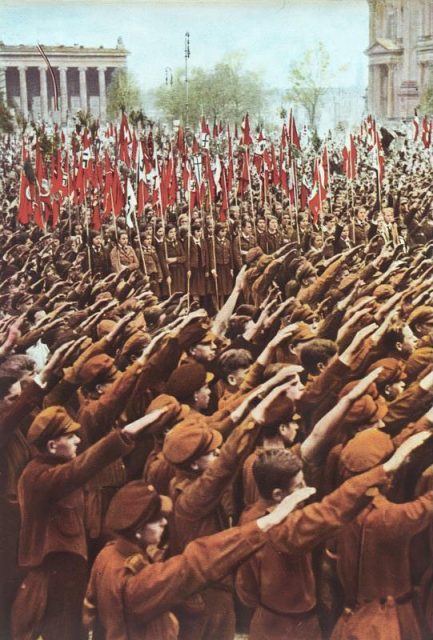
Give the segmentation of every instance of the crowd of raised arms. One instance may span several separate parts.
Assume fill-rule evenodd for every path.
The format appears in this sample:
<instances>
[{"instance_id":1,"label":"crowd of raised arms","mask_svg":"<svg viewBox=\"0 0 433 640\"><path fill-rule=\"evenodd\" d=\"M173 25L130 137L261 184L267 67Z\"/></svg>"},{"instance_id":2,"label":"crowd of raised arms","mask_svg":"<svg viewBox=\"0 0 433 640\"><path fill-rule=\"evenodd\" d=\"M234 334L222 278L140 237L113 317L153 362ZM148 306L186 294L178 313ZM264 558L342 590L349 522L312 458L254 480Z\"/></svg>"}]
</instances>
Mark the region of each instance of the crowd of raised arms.
<instances>
[{"instance_id":1,"label":"crowd of raised arms","mask_svg":"<svg viewBox=\"0 0 433 640\"><path fill-rule=\"evenodd\" d=\"M0 638L19 640L233 640L236 633L255 640L433 640L433 166L429 130L382 132L370 116L346 141L329 134L323 142L298 135L292 116L279 135L252 134L245 117L240 136L219 124L211 134L204 120L198 132L134 129L124 116L118 127L65 130L35 128L0 139L0 537Z\"/></svg>"}]
</instances>

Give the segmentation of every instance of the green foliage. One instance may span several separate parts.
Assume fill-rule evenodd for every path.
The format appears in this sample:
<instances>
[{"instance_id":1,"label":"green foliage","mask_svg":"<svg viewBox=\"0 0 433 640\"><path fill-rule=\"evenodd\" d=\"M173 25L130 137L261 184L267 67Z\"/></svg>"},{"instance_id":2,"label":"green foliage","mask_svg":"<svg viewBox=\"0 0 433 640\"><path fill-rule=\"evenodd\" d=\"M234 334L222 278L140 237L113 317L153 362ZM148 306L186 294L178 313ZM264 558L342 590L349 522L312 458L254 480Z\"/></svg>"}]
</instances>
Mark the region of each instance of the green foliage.
<instances>
[{"instance_id":1,"label":"green foliage","mask_svg":"<svg viewBox=\"0 0 433 640\"><path fill-rule=\"evenodd\" d=\"M128 116L131 123L136 127L140 124L143 129L147 126L153 126L154 123L145 114L142 109L137 110L133 110L129 112Z\"/></svg>"},{"instance_id":2,"label":"green foliage","mask_svg":"<svg viewBox=\"0 0 433 640\"><path fill-rule=\"evenodd\" d=\"M108 88L107 95L107 114L109 118L113 119L117 118L120 112L135 110L140 110L142 107L142 98L140 90L134 78L130 72L125 69L119 69L113 75L112 80Z\"/></svg>"},{"instance_id":3,"label":"green foliage","mask_svg":"<svg viewBox=\"0 0 433 640\"><path fill-rule=\"evenodd\" d=\"M13 116L11 111L3 101L0 101L0 131L4 133L12 133L14 130L14 125Z\"/></svg>"},{"instance_id":4,"label":"green foliage","mask_svg":"<svg viewBox=\"0 0 433 640\"><path fill-rule=\"evenodd\" d=\"M290 103L303 107L306 111L309 119L310 126L314 128L317 124L319 116L321 103L325 94L331 78L329 70L330 62L330 56L323 43L319 43L315 49L309 49L304 52L303 58L300 62L292 63L289 70L289 88L285 97Z\"/></svg>"},{"instance_id":5,"label":"green foliage","mask_svg":"<svg viewBox=\"0 0 433 640\"><path fill-rule=\"evenodd\" d=\"M421 100L420 107L420 112L427 114L433 114L433 86L429 86L424 92Z\"/></svg>"},{"instance_id":6,"label":"green foliage","mask_svg":"<svg viewBox=\"0 0 433 640\"><path fill-rule=\"evenodd\" d=\"M35 136L38 142L40 150L45 162L48 163L53 155L55 155L57 151L60 147L61 143L59 135L55 133L48 134L43 125L36 123L33 121L30 123L35 133Z\"/></svg>"},{"instance_id":7,"label":"green foliage","mask_svg":"<svg viewBox=\"0 0 433 640\"><path fill-rule=\"evenodd\" d=\"M196 123L204 116L213 126L213 121L233 122L240 122L244 114L248 112L253 120L261 119L266 103L267 95L261 75L256 72L242 70L241 53L235 53L224 58L209 71L202 68L193 68L189 75L188 82L188 120L189 124ZM178 69L174 71L173 84L160 86L155 93L157 107L162 110L166 118L170 120L179 119L184 125L186 121L186 97L185 74L184 69Z\"/></svg>"},{"instance_id":8,"label":"green foliage","mask_svg":"<svg viewBox=\"0 0 433 640\"><path fill-rule=\"evenodd\" d=\"M322 142L319 136L316 128L314 128L312 132L311 139L311 143L313 147L317 154L320 151Z\"/></svg>"}]
</instances>

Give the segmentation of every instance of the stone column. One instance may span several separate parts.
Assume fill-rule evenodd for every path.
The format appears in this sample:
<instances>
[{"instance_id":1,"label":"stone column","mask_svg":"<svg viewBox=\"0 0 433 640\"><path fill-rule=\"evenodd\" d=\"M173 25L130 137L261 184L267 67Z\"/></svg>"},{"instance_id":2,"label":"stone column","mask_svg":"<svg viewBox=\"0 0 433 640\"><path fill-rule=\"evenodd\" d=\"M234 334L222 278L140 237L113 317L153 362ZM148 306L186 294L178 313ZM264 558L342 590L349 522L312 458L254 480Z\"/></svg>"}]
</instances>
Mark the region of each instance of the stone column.
<instances>
[{"instance_id":1,"label":"stone column","mask_svg":"<svg viewBox=\"0 0 433 640\"><path fill-rule=\"evenodd\" d=\"M40 89L41 111L41 116L43 121L48 121L49 113L48 102L47 79L47 75L46 67L39 67L40 81Z\"/></svg>"},{"instance_id":2,"label":"stone column","mask_svg":"<svg viewBox=\"0 0 433 640\"><path fill-rule=\"evenodd\" d=\"M106 84L105 75L106 67L98 67L99 94L100 104L100 118L103 123L106 119Z\"/></svg>"},{"instance_id":3,"label":"stone column","mask_svg":"<svg viewBox=\"0 0 433 640\"><path fill-rule=\"evenodd\" d=\"M7 105L7 95L6 74L6 67L0 67L0 101L3 101L5 105L6 103Z\"/></svg>"},{"instance_id":4,"label":"stone column","mask_svg":"<svg viewBox=\"0 0 433 640\"><path fill-rule=\"evenodd\" d=\"M19 74L20 92L20 96L21 110L23 115L27 120L28 114L28 99L26 79L26 71L27 67L19 67Z\"/></svg>"},{"instance_id":5,"label":"stone column","mask_svg":"<svg viewBox=\"0 0 433 640\"><path fill-rule=\"evenodd\" d=\"M387 118L393 118L395 114L394 113L394 64L388 64L387 67L388 72L387 79L387 107L386 112Z\"/></svg>"},{"instance_id":6,"label":"stone column","mask_svg":"<svg viewBox=\"0 0 433 640\"><path fill-rule=\"evenodd\" d=\"M79 77L80 95L81 109L86 112L88 108L87 103L87 90L86 73L87 67L80 67L79 70Z\"/></svg>"},{"instance_id":7,"label":"stone column","mask_svg":"<svg viewBox=\"0 0 433 640\"><path fill-rule=\"evenodd\" d=\"M59 67L60 83L60 99L61 121L63 123L65 123L67 119L68 105L68 99L67 76L67 67Z\"/></svg>"},{"instance_id":8,"label":"stone column","mask_svg":"<svg viewBox=\"0 0 433 640\"><path fill-rule=\"evenodd\" d=\"M374 114L375 110L375 96L374 91L375 93L374 80L375 76L374 74L375 66L371 64L369 66L368 96L368 110L370 114Z\"/></svg>"}]
</instances>

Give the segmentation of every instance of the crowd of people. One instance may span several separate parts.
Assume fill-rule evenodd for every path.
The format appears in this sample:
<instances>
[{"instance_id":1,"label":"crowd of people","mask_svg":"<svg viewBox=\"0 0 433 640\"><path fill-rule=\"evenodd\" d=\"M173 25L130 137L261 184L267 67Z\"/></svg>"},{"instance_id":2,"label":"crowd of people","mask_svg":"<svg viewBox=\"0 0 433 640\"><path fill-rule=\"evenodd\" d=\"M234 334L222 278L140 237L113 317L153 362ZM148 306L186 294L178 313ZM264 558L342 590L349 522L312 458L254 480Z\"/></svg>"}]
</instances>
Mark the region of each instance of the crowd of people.
<instances>
[{"instance_id":1,"label":"crowd of people","mask_svg":"<svg viewBox=\"0 0 433 640\"><path fill-rule=\"evenodd\" d=\"M367 165L352 182L336 172L318 218L295 208L280 190L270 189L266 200L253 174L250 191L241 198L231 193L226 219L220 220L211 206L191 209L184 201L170 207L165 218L156 216L150 204L132 227L123 216L103 220L101 229L91 229L85 205L64 206L55 229L17 222L21 145L9 137L0 144L0 301L1 581L2 638L58 640L232 640L238 632L254 640L429 640L433 639L433 196L430 190L433 174L429 153L408 142L388 151L381 188Z\"/></svg>"}]
</instances>

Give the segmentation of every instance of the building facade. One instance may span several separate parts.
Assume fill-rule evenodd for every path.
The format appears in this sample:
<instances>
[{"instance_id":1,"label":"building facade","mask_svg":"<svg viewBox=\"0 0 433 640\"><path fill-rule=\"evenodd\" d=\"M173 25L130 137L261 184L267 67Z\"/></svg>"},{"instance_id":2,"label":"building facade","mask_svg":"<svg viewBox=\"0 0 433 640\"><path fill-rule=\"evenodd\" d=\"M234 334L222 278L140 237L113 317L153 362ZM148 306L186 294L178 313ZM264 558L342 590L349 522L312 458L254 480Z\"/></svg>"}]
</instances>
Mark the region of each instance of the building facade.
<instances>
[{"instance_id":1,"label":"building facade","mask_svg":"<svg viewBox=\"0 0 433 640\"><path fill-rule=\"evenodd\" d=\"M117 69L126 67L128 53L119 37L116 48L87 48L77 45L71 46L44 46L43 49L51 65L56 81L58 96L58 111L55 110L54 91L54 84L46 62L36 47L22 45L10 46L0 42L0 99L19 111L27 119L42 120L46 122L57 121L63 124L69 123L78 110L89 111L102 121L106 121L107 89L114 73Z\"/></svg>"},{"instance_id":2,"label":"building facade","mask_svg":"<svg viewBox=\"0 0 433 640\"><path fill-rule=\"evenodd\" d=\"M419 105L427 88L433 85L433 0L369 0L369 47L366 53L369 59L368 107L371 113L382 119L392 119L411 118Z\"/></svg>"}]
</instances>

